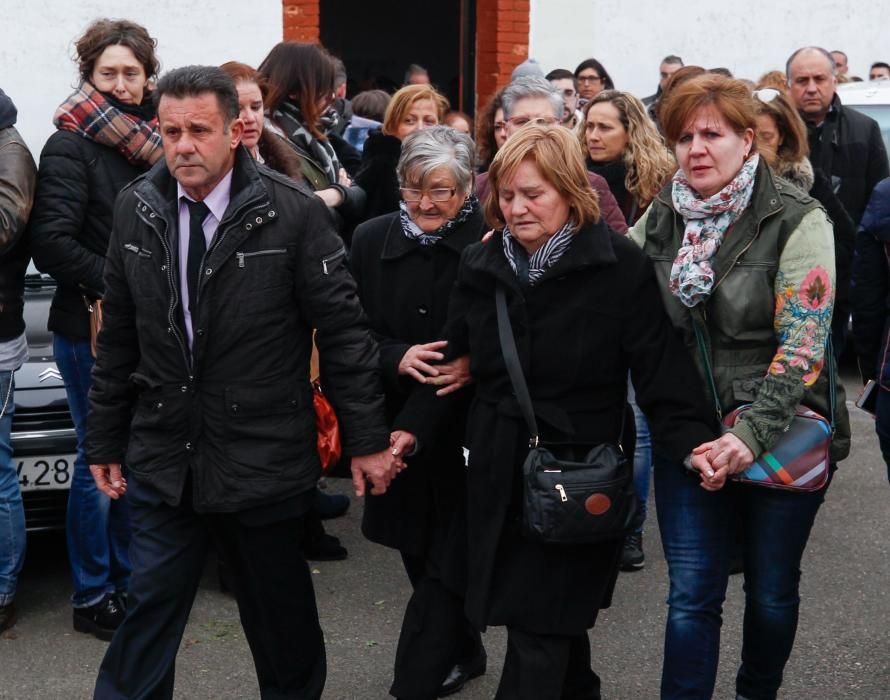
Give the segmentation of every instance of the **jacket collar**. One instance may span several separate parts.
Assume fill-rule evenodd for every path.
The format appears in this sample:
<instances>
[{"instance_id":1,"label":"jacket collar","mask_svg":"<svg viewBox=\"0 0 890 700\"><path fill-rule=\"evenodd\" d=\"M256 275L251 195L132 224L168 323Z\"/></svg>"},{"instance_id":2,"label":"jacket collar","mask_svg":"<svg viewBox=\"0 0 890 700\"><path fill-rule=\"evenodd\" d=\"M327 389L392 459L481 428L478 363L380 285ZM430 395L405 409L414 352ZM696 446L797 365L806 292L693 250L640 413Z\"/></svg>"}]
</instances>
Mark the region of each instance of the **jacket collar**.
<instances>
[{"instance_id":1,"label":"jacket collar","mask_svg":"<svg viewBox=\"0 0 890 700\"><path fill-rule=\"evenodd\" d=\"M582 269L612 265L618 262L610 236L610 229L601 221L586 225L576 232L571 243L557 262L543 273L536 285L538 287L549 279L557 278ZM466 259L469 269L492 276L511 287L519 289L517 278L505 256L503 248L503 232L499 231L483 245L481 255Z\"/></svg>"},{"instance_id":2,"label":"jacket collar","mask_svg":"<svg viewBox=\"0 0 890 700\"><path fill-rule=\"evenodd\" d=\"M457 226L437 243L435 247L444 247L460 255L464 248L481 240L485 227L484 216L478 208L477 211L470 215L461 225ZM396 259L423 248L416 240L409 239L402 231L399 212L390 215L391 219L383 246L381 258L385 260Z\"/></svg>"}]
</instances>

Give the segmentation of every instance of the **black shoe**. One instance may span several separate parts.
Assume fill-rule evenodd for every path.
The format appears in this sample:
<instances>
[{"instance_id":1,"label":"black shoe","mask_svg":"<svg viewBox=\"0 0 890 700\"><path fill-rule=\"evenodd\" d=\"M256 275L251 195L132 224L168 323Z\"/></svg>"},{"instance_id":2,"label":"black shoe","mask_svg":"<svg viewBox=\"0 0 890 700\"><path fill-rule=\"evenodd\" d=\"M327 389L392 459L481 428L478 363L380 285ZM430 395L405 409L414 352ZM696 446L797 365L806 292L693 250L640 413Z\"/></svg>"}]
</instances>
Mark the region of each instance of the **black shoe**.
<instances>
[{"instance_id":1,"label":"black shoe","mask_svg":"<svg viewBox=\"0 0 890 700\"><path fill-rule=\"evenodd\" d=\"M470 680L485 674L487 665L487 656L483 648L479 654L472 659L464 663L458 663L452 668L439 690L438 697L441 698L454 694L462 690L465 684Z\"/></svg>"},{"instance_id":2,"label":"black shoe","mask_svg":"<svg viewBox=\"0 0 890 700\"><path fill-rule=\"evenodd\" d=\"M642 533L630 533L625 538L621 555L620 568L623 571L635 571L644 568L645 559L642 544Z\"/></svg>"},{"instance_id":3,"label":"black shoe","mask_svg":"<svg viewBox=\"0 0 890 700\"><path fill-rule=\"evenodd\" d=\"M15 625L17 618L16 610L13 603L10 603L4 606L0 606L0 634L6 630L11 628Z\"/></svg>"},{"instance_id":4,"label":"black shoe","mask_svg":"<svg viewBox=\"0 0 890 700\"><path fill-rule=\"evenodd\" d=\"M348 511L350 504L350 500L348 496L336 494L327 494L318 489L316 492L316 509L321 519L331 519L343 516Z\"/></svg>"},{"instance_id":5,"label":"black shoe","mask_svg":"<svg viewBox=\"0 0 890 700\"><path fill-rule=\"evenodd\" d=\"M73 625L75 630L93 635L102 641L110 641L125 616L125 612L116 594L106 594L100 602L89 607L73 609Z\"/></svg>"},{"instance_id":6,"label":"black shoe","mask_svg":"<svg viewBox=\"0 0 890 700\"><path fill-rule=\"evenodd\" d=\"M303 553L306 559L317 561L337 561L346 559L348 555L348 551L340 543L338 538L328 534L324 534L319 537L315 538L310 542L305 543L303 547Z\"/></svg>"}]
</instances>

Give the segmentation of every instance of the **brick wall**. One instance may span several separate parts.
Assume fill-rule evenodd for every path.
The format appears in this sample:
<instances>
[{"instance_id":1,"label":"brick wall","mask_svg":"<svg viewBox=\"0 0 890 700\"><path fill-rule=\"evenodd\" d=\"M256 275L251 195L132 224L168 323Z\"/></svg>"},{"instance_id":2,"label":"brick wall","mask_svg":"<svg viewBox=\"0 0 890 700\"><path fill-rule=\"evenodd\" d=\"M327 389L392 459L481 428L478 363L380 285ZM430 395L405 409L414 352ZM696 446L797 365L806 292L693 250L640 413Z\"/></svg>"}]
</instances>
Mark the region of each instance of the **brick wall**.
<instances>
[{"instance_id":1,"label":"brick wall","mask_svg":"<svg viewBox=\"0 0 890 700\"><path fill-rule=\"evenodd\" d=\"M528 58L530 0L477 0L476 55L476 85L477 109L483 107L497 90L509 83L511 73L516 66Z\"/></svg>"},{"instance_id":2,"label":"brick wall","mask_svg":"<svg viewBox=\"0 0 890 700\"><path fill-rule=\"evenodd\" d=\"M315 43L319 42L320 31L319 26L319 0L283 0L283 39Z\"/></svg>"}]
</instances>

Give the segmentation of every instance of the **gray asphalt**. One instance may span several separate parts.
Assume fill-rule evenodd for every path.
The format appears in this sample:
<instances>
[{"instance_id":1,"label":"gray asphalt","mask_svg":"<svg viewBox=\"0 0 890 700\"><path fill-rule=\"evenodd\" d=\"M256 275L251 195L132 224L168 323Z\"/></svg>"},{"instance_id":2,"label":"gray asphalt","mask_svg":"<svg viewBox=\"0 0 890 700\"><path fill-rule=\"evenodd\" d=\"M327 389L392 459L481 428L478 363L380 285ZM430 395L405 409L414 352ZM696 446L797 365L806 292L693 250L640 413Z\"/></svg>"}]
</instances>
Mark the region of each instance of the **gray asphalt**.
<instances>
[{"instance_id":1,"label":"gray asphalt","mask_svg":"<svg viewBox=\"0 0 890 700\"><path fill-rule=\"evenodd\" d=\"M802 604L798 636L780 697L789 699L890 698L890 539L886 535L890 518L890 488L869 417L851 406L854 435L853 451L836 476L815 525L803 565ZM311 563L327 646L329 670L325 699L386 699L402 612L409 591L399 558L392 552L364 541L359 531L361 507L356 502L345 517L329 523L329 531L341 537L351 554L345 562ZM0 637L0 698L62 700L90 697L95 674L107 644L73 631L67 597L69 584L63 536L33 536L17 600L21 618L17 626ZM594 667L602 677L604 699L657 698L660 672L667 578L653 511L645 534L646 566L642 571L621 575L612 608L603 612L591 635ZM209 563L178 657L176 698L258 698L253 666L232 599L220 593ZM726 605L717 698L734 698L733 681L738 662L743 594L741 576L731 579ZM456 699L475 700L493 698L502 662L505 638L503 630L491 629L485 638L490 660L487 675L470 683ZM349 483L337 480L330 488L347 494ZM560 595L541 581L541 595Z\"/></svg>"}]
</instances>

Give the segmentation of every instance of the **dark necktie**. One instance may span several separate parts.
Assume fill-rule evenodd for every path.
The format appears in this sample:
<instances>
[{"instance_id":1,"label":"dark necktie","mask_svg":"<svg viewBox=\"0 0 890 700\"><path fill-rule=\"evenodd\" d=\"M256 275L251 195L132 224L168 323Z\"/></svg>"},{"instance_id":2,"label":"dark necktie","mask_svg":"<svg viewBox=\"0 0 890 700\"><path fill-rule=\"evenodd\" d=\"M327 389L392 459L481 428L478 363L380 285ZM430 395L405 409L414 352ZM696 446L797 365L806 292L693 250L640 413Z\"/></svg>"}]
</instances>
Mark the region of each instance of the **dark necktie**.
<instances>
[{"instance_id":1,"label":"dark necktie","mask_svg":"<svg viewBox=\"0 0 890 700\"><path fill-rule=\"evenodd\" d=\"M186 203L189 210L189 241L186 268L189 299L189 311L194 310L197 297L198 281L200 277L200 268L202 259L206 250L206 241L202 225L205 218L210 212L208 207L202 202L198 202L186 199Z\"/></svg>"}]
</instances>

